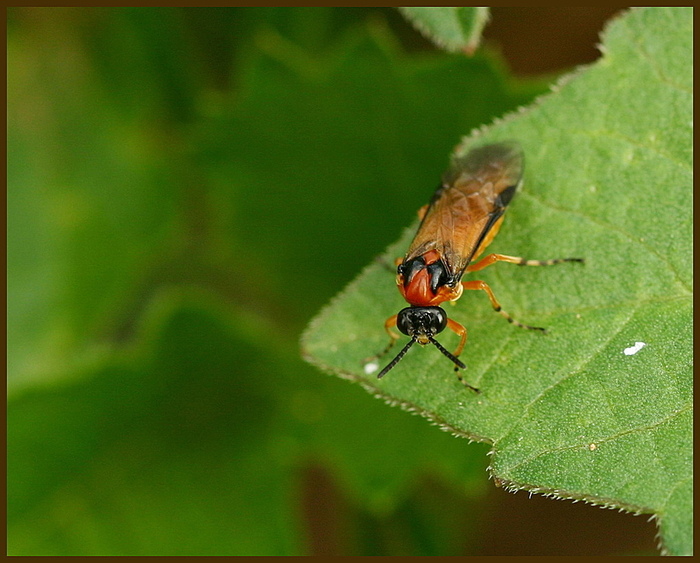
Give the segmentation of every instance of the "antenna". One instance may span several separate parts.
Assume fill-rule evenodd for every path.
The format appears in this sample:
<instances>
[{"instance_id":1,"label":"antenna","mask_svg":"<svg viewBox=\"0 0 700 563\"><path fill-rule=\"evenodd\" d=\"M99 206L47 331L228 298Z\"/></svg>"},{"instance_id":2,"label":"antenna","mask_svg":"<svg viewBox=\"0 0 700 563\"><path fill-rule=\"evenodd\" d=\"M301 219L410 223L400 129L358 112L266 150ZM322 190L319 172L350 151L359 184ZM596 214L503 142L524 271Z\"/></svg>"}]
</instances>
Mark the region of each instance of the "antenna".
<instances>
[{"instance_id":1,"label":"antenna","mask_svg":"<svg viewBox=\"0 0 700 563\"><path fill-rule=\"evenodd\" d=\"M455 364L455 372L458 372L458 367L459 368L466 369L465 364L439 344L440 343L432 338L432 336L428 336L429 340L433 344L447 357ZM479 389L465 382L460 373L458 373L457 376L460 382L465 386L473 390L474 392L478 393L482 392Z\"/></svg>"},{"instance_id":2,"label":"antenna","mask_svg":"<svg viewBox=\"0 0 700 563\"><path fill-rule=\"evenodd\" d=\"M466 365L460 360L447 350L438 342L434 340L432 336L428 336L429 341L433 344L448 358L457 366L462 369L466 369Z\"/></svg>"},{"instance_id":3,"label":"antenna","mask_svg":"<svg viewBox=\"0 0 700 563\"><path fill-rule=\"evenodd\" d=\"M381 378L397 364L403 357L411 346L416 342L415 335L389 364L377 375L377 379Z\"/></svg>"}]
</instances>

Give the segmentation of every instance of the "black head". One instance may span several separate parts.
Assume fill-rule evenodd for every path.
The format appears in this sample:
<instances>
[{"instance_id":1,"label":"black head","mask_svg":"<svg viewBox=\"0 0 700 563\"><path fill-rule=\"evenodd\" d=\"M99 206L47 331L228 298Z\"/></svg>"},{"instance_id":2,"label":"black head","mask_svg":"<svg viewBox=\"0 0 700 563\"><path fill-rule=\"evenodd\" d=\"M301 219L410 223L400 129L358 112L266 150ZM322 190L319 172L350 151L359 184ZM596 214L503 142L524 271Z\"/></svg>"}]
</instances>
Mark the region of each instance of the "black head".
<instances>
[{"instance_id":1,"label":"black head","mask_svg":"<svg viewBox=\"0 0 700 563\"><path fill-rule=\"evenodd\" d=\"M441 332L446 328L448 321L446 312L440 307L434 306L430 307L410 307L402 309L397 316L397 327L402 333L412 338L393 360L378 374L378 378L382 377L400 361L412 345L417 342L423 345L431 343L435 346L458 367L465 369L466 367L460 360L448 351L432 337Z\"/></svg>"},{"instance_id":2,"label":"black head","mask_svg":"<svg viewBox=\"0 0 700 563\"><path fill-rule=\"evenodd\" d=\"M401 310L397 316L397 328L404 334L413 337L423 344L428 343L428 337L431 337L443 331L447 325L447 316L445 311L441 307L435 306L429 307L408 307Z\"/></svg>"}]
</instances>

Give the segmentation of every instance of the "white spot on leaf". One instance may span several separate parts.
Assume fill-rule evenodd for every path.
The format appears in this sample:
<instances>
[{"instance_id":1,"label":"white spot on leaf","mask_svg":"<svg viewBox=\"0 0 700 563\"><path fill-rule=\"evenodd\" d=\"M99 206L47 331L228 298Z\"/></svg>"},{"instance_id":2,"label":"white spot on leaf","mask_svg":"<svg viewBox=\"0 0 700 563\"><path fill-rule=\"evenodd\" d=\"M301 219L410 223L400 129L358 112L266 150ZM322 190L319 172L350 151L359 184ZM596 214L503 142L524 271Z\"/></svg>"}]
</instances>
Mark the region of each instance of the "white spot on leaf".
<instances>
[{"instance_id":1,"label":"white spot on leaf","mask_svg":"<svg viewBox=\"0 0 700 563\"><path fill-rule=\"evenodd\" d=\"M636 343L632 346L624 349L623 352L626 356L634 355L638 352L644 347L646 346L646 343L642 342L634 342Z\"/></svg>"}]
</instances>

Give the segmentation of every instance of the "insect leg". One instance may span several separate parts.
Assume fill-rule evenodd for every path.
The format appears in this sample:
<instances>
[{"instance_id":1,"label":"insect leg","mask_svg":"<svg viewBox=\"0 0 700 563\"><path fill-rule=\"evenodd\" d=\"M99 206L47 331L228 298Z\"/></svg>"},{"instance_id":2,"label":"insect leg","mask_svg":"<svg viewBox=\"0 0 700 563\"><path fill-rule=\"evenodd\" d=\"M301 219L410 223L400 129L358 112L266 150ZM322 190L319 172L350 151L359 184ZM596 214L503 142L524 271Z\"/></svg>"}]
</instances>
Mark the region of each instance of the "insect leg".
<instances>
[{"instance_id":1,"label":"insect leg","mask_svg":"<svg viewBox=\"0 0 700 563\"><path fill-rule=\"evenodd\" d=\"M385 320L385 329L390 337L390 341L383 351L373 356L364 359L362 363L366 364L379 359L388 353L400 337L400 335L393 331L391 327L395 327L397 323L397 319L398 315L394 315Z\"/></svg>"},{"instance_id":2,"label":"insect leg","mask_svg":"<svg viewBox=\"0 0 700 563\"><path fill-rule=\"evenodd\" d=\"M453 320L448 318L447 323L447 327L460 336L460 342L453 355L458 358L462 351L466 342L467 336L467 331L465 327ZM455 365L454 371L456 372L458 380L466 387L467 387L480 394L479 390L466 382L462 376L457 365Z\"/></svg>"},{"instance_id":3,"label":"insect leg","mask_svg":"<svg viewBox=\"0 0 700 563\"><path fill-rule=\"evenodd\" d=\"M447 321L447 327L454 332L461 338L460 342L453 355L458 358L463 349L466 342L467 336L467 331L465 327L459 323L453 320L448 318Z\"/></svg>"},{"instance_id":4,"label":"insect leg","mask_svg":"<svg viewBox=\"0 0 700 563\"><path fill-rule=\"evenodd\" d=\"M541 327L536 327L524 324L514 319L506 312L502 308L488 284L483 281L475 280L476 281L462 282L463 288L467 290L481 290L485 291L491 302L493 309L505 318L511 323L523 328L545 332L547 330Z\"/></svg>"},{"instance_id":5,"label":"insect leg","mask_svg":"<svg viewBox=\"0 0 700 563\"><path fill-rule=\"evenodd\" d=\"M390 343L388 344L386 348L382 353L382 355L386 354L396 342L400 337L400 335L390 329L397 326L397 319L398 315L396 314L388 318L385 322L385 330L389 335L391 339Z\"/></svg>"},{"instance_id":6,"label":"insect leg","mask_svg":"<svg viewBox=\"0 0 700 563\"><path fill-rule=\"evenodd\" d=\"M572 258L541 260L528 260L523 258L499 254L490 254L477 262L468 266L466 270L468 272L478 271L487 267L496 262L501 261L515 264L523 266L545 266L557 264L565 262L584 262L584 259L580 258Z\"/></svg>"}]
</instances>

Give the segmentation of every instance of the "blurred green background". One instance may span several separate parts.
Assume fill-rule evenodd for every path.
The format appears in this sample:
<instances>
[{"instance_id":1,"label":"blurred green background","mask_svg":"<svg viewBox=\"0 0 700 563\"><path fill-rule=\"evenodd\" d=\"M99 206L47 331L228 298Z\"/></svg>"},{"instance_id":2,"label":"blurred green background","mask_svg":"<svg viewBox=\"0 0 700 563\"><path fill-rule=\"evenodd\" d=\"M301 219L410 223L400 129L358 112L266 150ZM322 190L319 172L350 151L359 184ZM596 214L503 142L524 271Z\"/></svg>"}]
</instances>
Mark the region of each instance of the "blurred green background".
<instances>
[{"instance_id":1,"label":"blurred green background","mask_svg":"<svg viewBox=\"0 0 700 563\"><path fill-rule=\"evenodd\" d=\"M654 525L639 517L497 490L486 474L488 446L459 440L418 418L374 399L357 386L320 373L299 359L298 338L309 319L410 224L431 192L460 137L544 93L557 76L574 65L595 60L597 36L613 9L493 9L483 48L472 58L438 52L393 9L349 8L98 9L24 8L8 11L8 550L11 555L160 555L341 554L345 555L586 554L654 553Z\"/></svg>"}]
</instances>

